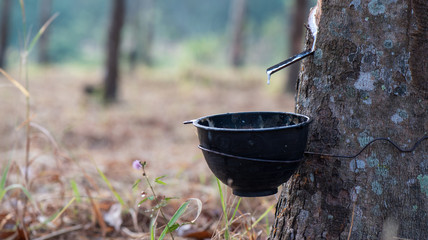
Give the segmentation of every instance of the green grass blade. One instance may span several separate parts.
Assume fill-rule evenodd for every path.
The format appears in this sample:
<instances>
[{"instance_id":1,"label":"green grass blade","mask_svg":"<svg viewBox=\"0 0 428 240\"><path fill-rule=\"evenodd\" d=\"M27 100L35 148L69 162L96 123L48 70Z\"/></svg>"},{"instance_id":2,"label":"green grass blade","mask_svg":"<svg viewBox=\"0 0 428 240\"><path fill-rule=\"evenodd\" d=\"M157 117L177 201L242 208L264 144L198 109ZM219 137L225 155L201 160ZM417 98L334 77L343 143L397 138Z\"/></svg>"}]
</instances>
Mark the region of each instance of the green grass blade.
<instances>
[{"instance_id":1,"label":"green grass blade","mask_svg":"<svg viewBox=\"0 0 428 240\"><path fill-rule=\"evenodd\" d=\"M155 240L155 235L156 221L157 217L153 218L152 218L150 222L150 238L151 240Z\"/></svg>"},{"instance_id":2,"label":"green grass blade","mask_svg":"<svg viewBox=\"0 0 428 240\"><path fill-rule=\"evenodd\" d=\"M6 193L10 190L15 189L21 189L23 192L27 197L30 201L32 201L32 197L30 193L25 187L20 184L12 184L3 189L0 193L0 203Z\"/></svg>"},{"instance_id":3,"label":"green grass blade","mask_svg":"<svg viewBox=\"0 0 428 240\"><path fill-rule=\"evenodd\" d=\"M272 204L257 220L253 223L251 227L254 228L267 214L273 209L276 204Z\"/></svg>"},{"instance_id":4,"label":"green grass blade","mask_svg":"<svg viewBox=\"0 0 428 240\"><path fill-rule=\"evenodd\" d=\"M162 240L165 236L166 234L171 232L176 229L179 225L176 225L176 221L183 215L187 208L189 204L189 201L186 201L186 202L182 204L178 210L177 210L169 221L159 237L159 240Z\"/></svg>"},{"instance_id":5,"label":"green grass blade","mask_svg":"<svg viewBox=\"0 0 428 240\"><path fill-rule=\"evenodd\" d=\"M266 233L270 233L270 227L271 225L269 223L269 219L267 215L266 214L265 219Z\"/></svg>"},{"instance_id":6,"label":"green grass blade","mask_svg":"<svg viewBox=\"0 0 428 240\"><path fill-rule=\"evenodd\" d=\"M227 212L226 205L226 203L225 203L222 189L221 184L218 178L216 178L217 183L219 191L221 203L224 216L226 223L224 237L228 240L229 238L229 224Z\"/></svg>"},{"instance_id":7,"label":"green grass blade","mask_svg":"<svg viewBox=\"0 0 428 240\"><path fill-rule=\"evenodd\" d=\"M74 197L76 198L76 202L79 203L80 203L81 199L81 197L80 193L78 189L77 183L73 180L71 180L70 183L71 187L73 191Z\"/></svg>"},{"instance_id":8,"label":"green grass blade","mask_svg":"<svg viewBox=\"0 0 428 240\"><path fill-rule=\"evenodd\" d=\"M124 206L126 205L124 201L121 197L115 190L108 179L107 178L101 170L96 166L96 168L99 174L105 183L106 183L110 190L114 195L121 205Z\"/></svg>"},{"instance_id":9,"label":"green grass blade","mask_svg":"<svg viewBox=\"0 0 428 240\"><path fill-rule=\"evenodd\" d=\"M148 200L151 200L147 197L145 198L138 203L137 206L140 207L140 205Z\"/></svg>"},{"instance_id":10,"label":"green grass blade","mask_svg":"<svg viewBox=\"0 0 428 240\"><path fill-rule=\"evenodd\" d=\"M4 189L0 191L0 204L3 198L6 193L6 192Z\"/></svg>"},{"instance_id":11,"label":"green grass blade","mask_svg":"<svg viewBox=\"0 0 428 240\"><path fill-rule=\"evenodd\" d=\"M133 184L132 189L133 190L135 190L138 186L141 181L141 179L137 179L135 183Z\"/></svg>"},{"instance_id":12,"label":"green grass blade","mask_svg":"<svg viewBox=\"0 0 428 240\"><path fill-rule=\"evenodd\" d=\"M34 227L32 227L33 230L38 228L42 226L43 225L47 225L47 224L56 220L65 212L76 199L74 196L67 204L66 206L65 206L60 210L52 215L47 219L40 224Z\"/></svg>"},{"instance_id":13,"label":"green grass blade","mask_svg":"<svg viewBox=\"0 0 428 240\"><path fill-rule=\"evenodd\" d=\"M240 196L237 204L235 208L232 216L229 221L232 222L236 214L239 207L240 203L242 199Z\"/></svg>"},{"instance_id":14,"label":"green grass blade","mask_svg":"<svg viewBox=\"0 0 428 240\"><path fill-rule=\"evenodd\" d=\"M160 180L161 179L165 177L166 177L166 175L162 175L164 176L158 177L155 179L156 184L157 183L163 185L168 185L166 183Z\"/></svg>"},{"instance_id":15,"label":"green grass blade","mask_svg":"<svg viewBox=\"0 0 428 240\"><path fill-rule=\"evenodd\" d=\"M39 30L35 37L33 38L28 47L27 52L31 52L31 51L34 47L40 37L41 37L48 27L56 17L60 14L56 13L52 16L51 16Z\"/></svg>"},{"instance_id":16,"label":"green grass blade","mask_svg":"<svg viewBox=\"0 0 428 240\"><path fill-rule=\"evenodd\" d=\"M217 183L219 191L221 203L223 212L226 218L227 218L227 214L226 207L225 203L222 189L220 181L216 178Z\"/></svg>"},{"instance_id":17,"label":"green grass blade","mask_svg":"<svg viewBox=\"0 0 428 240\"><path fill-rule=\"evenodd\" d=\"M186 201L186 202L181 205L179 209L175 212L173 216L168 223L169 226L173 225L183 214L186 210L189 204L190 203Z\"/></svg>"},{"instance_id":18,"label":"green grass blade","mask_svg":"<svg viewBox=\"0 0 428 240\"><path fill-rule=\"evenodd\" d=\"M7 163L6 167L3 171L0 183L0 192L2 192L4 190L6 183L7 176L9 171L11 160L9 159Z\"/></svg>"},{"instance_id":19,"label":"green grass blade","mask_svg":"<svg viewBox=\"0 0 428 240\"><path fill-rule=\"evenodd\" d=\"M65 211L76 199L74 196L67 204L67 205L62 208L56 215L55 213L55 217L51 220L52 222L59 218Z\"/></svg>"}]
</instances>

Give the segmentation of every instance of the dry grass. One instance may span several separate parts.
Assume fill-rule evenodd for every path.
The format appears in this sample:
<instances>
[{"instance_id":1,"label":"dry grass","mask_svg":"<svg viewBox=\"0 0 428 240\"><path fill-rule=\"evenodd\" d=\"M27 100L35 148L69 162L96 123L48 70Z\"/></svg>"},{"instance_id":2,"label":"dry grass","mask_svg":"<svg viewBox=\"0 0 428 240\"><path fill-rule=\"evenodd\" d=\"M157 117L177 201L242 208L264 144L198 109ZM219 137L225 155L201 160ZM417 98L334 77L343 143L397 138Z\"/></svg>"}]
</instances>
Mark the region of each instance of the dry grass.
<instances>
[{"instance_id":1,"label":"dry grass","mask_svg":"<svg viewBox=\"0 0 428 240\"><path fill-rule=\"evenodd\" d=\"M198 232L214 233L222 211L214 178L206 165L201 153L196 147L198 143L194 127L182 125L183 121L217 113L240 111L294 111L294 97L281 95L280 82L266 87L264 69L246 69L238 71L226 69L199 68L184 70L139 68L137 73L127 74L122 78L119 103L107 108L99 104L96 97L85 94L83 90L87 84L97 85L103 76L102 72L70 67L63 67L30 69L31 118L32 126L29 177L30 183L26 186L34 199L23 207L25 197L19 190L8 192L0 206L0 230L13 229L17 222L24 221L26 227L34 227L28 233L33 240L39 237L51 237L55 239L91 239L96 236L106 236L111 239L142 239L146 238L151 215L143 210L150 208L148 201L139 208L135 205L141 200L139 191L148 188L142 183L138 191L132 191L132 185L142 174L131 167L132 161L136 159L147 161L147 172L151 178L167 175L163 180L167 185L158 185L156 191L161 195L179 198L170 202L164 209L169 216L187 199L193 197L203 201L203 213L190 230ZM0 122L0 171L4 171L8 160L12 161L6 185L17 183L24 184L23 178L25 147L25 97L3 77L0 81L0 111L2 115ZM233 227L248 226L275 202L275 196L254 199L244 198L239 209L241 217ZM117 200L97 171L96 166L103 172L119 195L125 200L126 206L122 208L122 229L116 232L104 219L104 215ZM43 217L48 217L62 210L62 214L55 221L40 226ZM249 239L257 235L255 230L238 238ZM262 230L262 238L266 236L266 226L260 223L256 231ZM79 192L77 197L71 186L72 181L76 182ZM19 239L25 239L23 232L15 229L8 232L21 234ZM11 76L19 76L12 71ZM281 82L279 76L274 81ZM134 220L131 215L135 209ZM269 213L270 220L274 213ZM63 208L71 202L70 207Z\"/></svg>"}]
</instances>

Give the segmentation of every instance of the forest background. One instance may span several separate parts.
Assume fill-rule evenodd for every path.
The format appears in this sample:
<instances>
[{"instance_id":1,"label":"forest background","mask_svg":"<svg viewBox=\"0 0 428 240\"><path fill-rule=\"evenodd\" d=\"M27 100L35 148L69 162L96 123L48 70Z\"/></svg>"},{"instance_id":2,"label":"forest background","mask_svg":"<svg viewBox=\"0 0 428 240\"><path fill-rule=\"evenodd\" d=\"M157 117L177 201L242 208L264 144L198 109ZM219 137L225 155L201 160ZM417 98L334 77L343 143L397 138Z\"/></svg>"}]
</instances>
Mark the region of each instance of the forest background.
<instances>
[{"instance_id":1,"label":"forest background","mask_svg":"<svg viewBox=\"0 0 428 240\"><path fill-rule=\"evenodd\" d=\"M125 57L136 48L141 59L145 51L150 51L154 66L175 66L179 63L183 65L199 62L211 65L220 66L227 65L226 56L229 45L228 36L231 30L231 1L221 0L213 2L209 1L203 2L192 0L188 0L177 2L171 0L159 1L127 1L121 49L121 56ZM59 16L48 29L45 35L49 35L49 44L47 49L50 61L58 64L75 63L87 66L96 66L103 62L112 1L95 0L91 1L78 0L71 2L46 0L26 2L26 20L33 34L45 23L40 15L44 8L49 8L48 14L59 12ZM244 30L245 56L245 64L265 67L282 59L289 54L287 49L289 42L294 1L278 0L272 0L267 3L259 1L248 1L246 8L246 14ZM19 1L11 1L10 12L10 25L8 35L8 48L7 57L11 65L18 63L12 60L17 58L22 44L22 18ZM307 14L313 4L308 4L304 14ZM37 58L37 54L33 54L32 58Z\"/></svg>"}]
</instances>

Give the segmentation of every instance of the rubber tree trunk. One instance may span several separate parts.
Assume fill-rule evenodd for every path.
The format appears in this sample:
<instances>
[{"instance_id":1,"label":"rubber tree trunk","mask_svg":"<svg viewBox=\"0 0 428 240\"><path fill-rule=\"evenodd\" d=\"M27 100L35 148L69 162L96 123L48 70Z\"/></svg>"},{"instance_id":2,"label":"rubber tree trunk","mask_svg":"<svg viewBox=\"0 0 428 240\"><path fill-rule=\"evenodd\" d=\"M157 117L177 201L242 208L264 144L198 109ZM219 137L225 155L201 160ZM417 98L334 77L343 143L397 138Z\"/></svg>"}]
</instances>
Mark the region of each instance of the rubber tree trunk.
<instances>
[{"instance_id":1,"label":"rubber tree trunk","mask_svg":"<svg viewBox=\"0 0 428 240\"><path fill-rule=\"evenodd\" d=\"M109 103L113 102L117 100L118 85L119 77L119 62L120 48L121 32L124 21L125 9L125 0L112 0L112 6L110 22L110 26L108 34L107 48L106 71L106 75L104 81L104 99L105 103Z\"/></svg>"},{"instance_id":2,"label":"rubber tree trunk","mask_svg":"<svg viewBox=\"0 0 428 240\"><path fill-rule=\"evenodd\" d=\"M11 6L11 0L3 0L2 7L0 23L0 67L3 68L5 67L5 61L7 45L8 40L9 28L9 22Z\"/></svg>"},{"instance_id":3,"label":"rubber tree trunk","mask_svg":"<svg viewBox=\"0 0 428 240\"><path fill-rule=\"evenodd\" d=\"M49 45L49 27L43 34L40 38L39 42L38 53L39 62L43 64L45 64L49 63L50 59L49 58L49 53L48 49ZM41 26L47 22L51 16L52 2L52 0L41 0L40 3L39 11L40 25Z\"/></svg>"},{"instance_id":4,"label":"rubber tree trunk","mask_svg":"<svg viewBox=\"0 0 428 240\"><path fill-rule=\"evenodd\" d=\"M242 66L244 62L244 30L247 7L247 0L233 0L231 3L230 17L231 25L231 44L230 59L232 66L237 67Z\"/></svg>"},{"instance_id":5,"label":"rubber tree trunk","mask_svg":"<svg viewBox=\"0 0 428 240\"><path fill-rule=\"evenodd\" d=\"M294 10L292 16L291 21L286 21L291 23L291 30L289 35L291 42L289 51L291 56L293 56L301 52L302 52L304 36L304 25L306 20L308 5L308 0L295 0L294 6ZM287 68L288 72L285 87L285 92L295 94L297 80L300 68L300 62L291 65Z\"/></svg>"},{"instance_id":6,"label":"rubber tree trunk","mask_svg":"<svg viewBox=\"0 0 428 240\"><path fill-rule=\"evenodd\" d=\"M379 137L388 137L403 148L410 148L416 140L428 134L428 2L424 0L394 1L366 0L342 1L320 0L317 5L320 29L314 55L304 60L299 80L295 111L315 118L311 126L307 151L352 155L373 139ZM269 239L428 239L428 141L423 141L413 153L402 153L385 142L376 142L354 159L334 158L324 158L314 155L306 155L304 164L284 187L278 202L275 221Z\"/></svg>"}]
</instances>

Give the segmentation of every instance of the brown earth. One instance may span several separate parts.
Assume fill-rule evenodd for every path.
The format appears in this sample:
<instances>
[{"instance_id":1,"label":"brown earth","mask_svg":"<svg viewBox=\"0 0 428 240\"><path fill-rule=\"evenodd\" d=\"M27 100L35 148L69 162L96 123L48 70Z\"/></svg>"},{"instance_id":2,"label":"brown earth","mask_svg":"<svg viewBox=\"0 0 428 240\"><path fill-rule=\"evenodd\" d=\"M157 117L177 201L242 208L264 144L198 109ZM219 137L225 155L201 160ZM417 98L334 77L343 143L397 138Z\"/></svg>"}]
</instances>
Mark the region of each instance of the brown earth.
<instances>
[{"instance_id":1,"label":"brown earth","mask_svg":"<svg viewBox=\"0 0 428 240\"><path fill-rule=\"evenodd\" d=\"M147 201L138 208L137 204L142 200L139 192L144 191L149 195L150 191L146 183L141 182L135 191L132 184L143 175L132 167L132 162L137 159L147 162L147 175L151 180L166 175L162 180L166 185L154 184L158 196L176 197L163 208L168 218L187 198L199 198L203 204L201 217L186 231L194 231L196 238L217 233L214 238L219 238L222 212L217 185L199 150L195 128L189 125L182 125L183 121L218 113L241 111L294 111L294 98L281 93L281 76L274 76L273 85L266 86L264 69L249 68L240 70L201 68L182 70L140 68L137 72L125 75L121 80L120 98L117 104L107 107L100 104L97 88L103 75L100 71L69 66L65 67L35 68L29 70L31 102L30 119L32 124L31 133L30 164L28 168L29 183L25 184L23 173L25 169L25 117L26 105L24 96L4 78L0 77L0 163L0 170L4 171L9 160L13 163L7 177L6 185L21 184L29 189L32 199L26 203L25 196L19 191L9 191L2 200L0 207L0 240L4 234L22 233L14 239L25 239L22 231L17 231L13 226L23 218L19 216L26 212L25 225L33 228L28 233L33 240L53 232L52 239L97 239L105 235L107 239L149 239L148 233L151 213L146 210L155 206L154 201ZM268 225L264 219L249 233L244 233L242 226L249 226L276 201L276 195L262 198L243 198L237 216L241 216L232 227L232 232L242 239L250 239L258 234L262 239L266 237ZM109 224L103 224L105 215L118 200L98 172L96 167L103 172L117 193L126 202L119 217L124 222L116 232ZM74 197L80 197L80 201L74 201L55 221L40 225L44 218L61 211ZM87 85L95 86L95 93L87 94L84 90ZM238 201L228 191L229 206ZM73 192L71 185L74 180L80 193ZM194 211L182 217L191 221ZM11 70L11 75L19 80L19 73ZM173 233L189 238L191 233ZM272 223L273 213L271 209L267 218ZM158 227L162 228L163 221L159 216ZM60 230L71 230L64 233Z\"/></svg>"}]
</instances>

